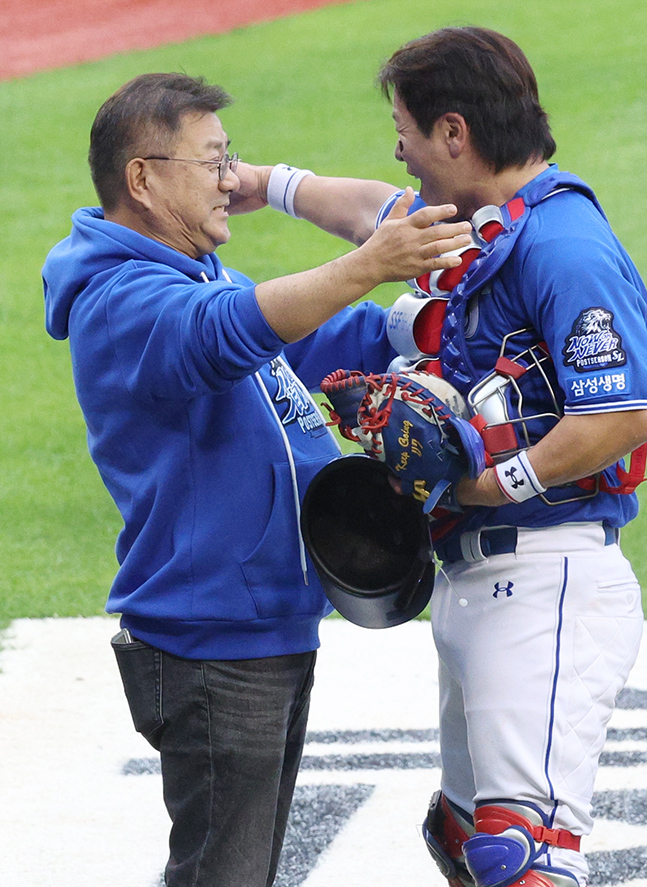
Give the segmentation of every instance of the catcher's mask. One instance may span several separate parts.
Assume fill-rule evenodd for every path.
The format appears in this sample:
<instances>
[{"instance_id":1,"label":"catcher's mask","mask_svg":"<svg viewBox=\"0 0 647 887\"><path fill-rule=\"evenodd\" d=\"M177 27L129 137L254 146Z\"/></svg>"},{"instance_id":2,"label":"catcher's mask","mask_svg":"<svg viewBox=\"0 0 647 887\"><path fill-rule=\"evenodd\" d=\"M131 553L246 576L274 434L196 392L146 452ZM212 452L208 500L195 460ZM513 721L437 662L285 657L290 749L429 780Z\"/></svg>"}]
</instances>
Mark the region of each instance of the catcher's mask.
<instances>
[{"instance_id":1,"label":"catcher's mask","mask_svg":"<svg viewBox=\"0 0 647 887\"><path fill-rule=\"evenodd\" d=\"M328 599L343 617L359 626L378 629L405 623L421 613L431 597L435 573L428 524L420 504L412 497L398 494L389 483L390 471L384 464L363 454L354 454L341 457L325 466L311 481L303 501L301 524L304 540Z\"/></svg>"},{"instance_id":2,"label":"catcher's mask","mask_svg":"<svg viewBox=\"0 0 647 887\"><path fill-rule=\"evenodd\" d=\"M563 396L558 386L553 363L545 343L522 345L531 329L513 331L504 337L494 372L484 378L469 392L468 402L474 417L471 422L478 428L488 453L496 463L530 447L547 434L563 415Z\"/></svg>"}]
</instances>

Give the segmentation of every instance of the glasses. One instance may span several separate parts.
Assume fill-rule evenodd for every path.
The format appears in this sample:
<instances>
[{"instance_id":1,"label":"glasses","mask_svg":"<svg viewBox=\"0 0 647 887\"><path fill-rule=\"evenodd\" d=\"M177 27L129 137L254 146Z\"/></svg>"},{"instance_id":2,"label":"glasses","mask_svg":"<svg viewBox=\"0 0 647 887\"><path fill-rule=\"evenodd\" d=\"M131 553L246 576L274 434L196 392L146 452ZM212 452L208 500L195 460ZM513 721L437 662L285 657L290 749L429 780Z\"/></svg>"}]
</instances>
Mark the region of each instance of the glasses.
<instances>
[{"instance_id":1,"label":"glasses","mask_svg":"<svg viewBox=\"0 0 647 887\"><path fill-rule=\"evenodd\" d=\"M238 165L239 157L237 153L230 155L226 152L221 159L215 160L205 160L178 158L174 158L163 156L148 156L141 159L148 160L176 161L180 162L191 163L206 166L211 172L218 171L219 180L223 181L229 171L235 173Z\"/></svg>"}]
</instances>

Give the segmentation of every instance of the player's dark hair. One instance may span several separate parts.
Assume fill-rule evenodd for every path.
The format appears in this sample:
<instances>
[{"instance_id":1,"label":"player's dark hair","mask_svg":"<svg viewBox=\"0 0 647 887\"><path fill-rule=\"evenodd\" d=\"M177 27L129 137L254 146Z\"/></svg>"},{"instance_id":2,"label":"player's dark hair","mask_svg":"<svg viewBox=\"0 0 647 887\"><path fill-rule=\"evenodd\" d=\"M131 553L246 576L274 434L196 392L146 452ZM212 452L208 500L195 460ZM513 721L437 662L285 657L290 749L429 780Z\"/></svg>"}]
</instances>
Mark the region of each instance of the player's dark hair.
<instances>
[{"instance_id":1,"label":"player's dark hair","mask_svg":"<svg viewBox=\"0 0 647 887\"><path fill-rule=\"evenodd\" d=\"M475 27L451 27L438 30L408 43L394 53L379 72L378 82L388 99L395 90L422 133L428 138L436 121L445 113L454 112L462 115L469 127L473 143L481 158L497 172L510 167L521 166L533 159L547 160L555 153L556 145L550 130L547 115L540 105L535 75L524 53L512 40L492 30Z\"/></svg>"},{"instance_id":2,"label":"player's dark hair","mask_svg":"<svg viewBox=\"0 0 647 887\"><path fill-rule=\"evenodd\" d=\"M152 73L138 76L125 84L104 103L97 113L91 130L89 160L92 179L101 204L108 211L114 210L125 195L125 167L133 157L159 154L170 151L179 132L184 115L191 112L204 113L215 112L231 103L231 98L220 86L208 84L204 78L195 78L181 73Z\"/></svg>"}]
</instances>

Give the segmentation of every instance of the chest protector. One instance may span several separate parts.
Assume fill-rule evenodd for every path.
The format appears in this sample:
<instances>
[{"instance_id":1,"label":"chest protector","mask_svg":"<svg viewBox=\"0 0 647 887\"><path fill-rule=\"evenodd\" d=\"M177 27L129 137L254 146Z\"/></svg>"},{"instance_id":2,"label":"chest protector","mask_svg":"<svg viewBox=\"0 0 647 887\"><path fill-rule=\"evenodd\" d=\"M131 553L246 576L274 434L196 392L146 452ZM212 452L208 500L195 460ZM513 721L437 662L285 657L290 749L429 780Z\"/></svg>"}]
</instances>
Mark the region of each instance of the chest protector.
<instances>
[{"instance_id":1,"label":"chest protector","mask_svg":"<svg viewBox=\"0 0 647 887\"><path fill-rule=\"evenodd\" d=\"M443 377L466 397L475 385L477 374L470 360L465 334L467 304L496 274L510 255L534 207L543 200L561 191L570 189L579 191L591 201L606 221L606 217L592 189L578 177L568 172L555 171L543 177L528 189L524 197L516 197L501 207L502 229L480 252L449 296L440 333L440 364ZM579 486L593 495L599 491L617 494L631 494L645 479L644 473L647 462L647 443L632 452L629 470L617 465L618 485L611 485L603 475L577 481Z\"/></svg>"},{"instance_id":2,"label":"chest protector","mask_svg":"<svg viewBox=\"0 0 647 887\"><path fill-rule=\"evenodd\" d=\"M486 244L449 297L442 326L440 356L443 377L466 397L478 380L468 352L465 334L466 324L466 311L469 300L481 290L496 274L510 255L535 206L543 200L562 190L571 189L579 191L592 201L602 216L606 217L591 188L578 177L568 172L555 171L544 176L528 189L524 197L517 197L500 207L503 229L490 242Z\"/></svg>"}]
</instances>

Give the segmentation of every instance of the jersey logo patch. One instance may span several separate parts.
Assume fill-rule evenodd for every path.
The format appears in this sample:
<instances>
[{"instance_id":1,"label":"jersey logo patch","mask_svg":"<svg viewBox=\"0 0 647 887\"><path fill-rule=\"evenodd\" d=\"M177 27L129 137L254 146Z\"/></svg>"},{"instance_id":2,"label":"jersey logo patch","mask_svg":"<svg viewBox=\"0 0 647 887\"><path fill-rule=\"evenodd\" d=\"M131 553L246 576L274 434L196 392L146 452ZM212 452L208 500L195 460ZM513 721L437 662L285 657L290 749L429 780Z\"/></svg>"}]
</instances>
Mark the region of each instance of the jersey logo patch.
<instances>
[{"instance_id":1,"label":"jersey logo patch","mask_svg":"<svg viewBox=\"0 0 647 887\"><path fill-rule=\"evenodd\" d=\"M571 366L579 373L622 366L626 363L626 353L623 349L620 335L613 328L613 314L605 309L597 307L583 310L576 320L563 348L564 362L565 366Z\"/></svg>"},{"instance_id":2,"label":"jersey logo patch","mask_svg":"<svg viewBox=\"0 0 647 887\"><path fill-rule=\"evenodd\" d=\"M277 379L277 391L275 397L277 403L287 402L287 409L281 420L284 427L296 421L304 433L314 433L318 436L326 431L325 421L319 412L303 387L284 362L277 358L270 362L271 374Z\"/></svg>"}]
</instances>

